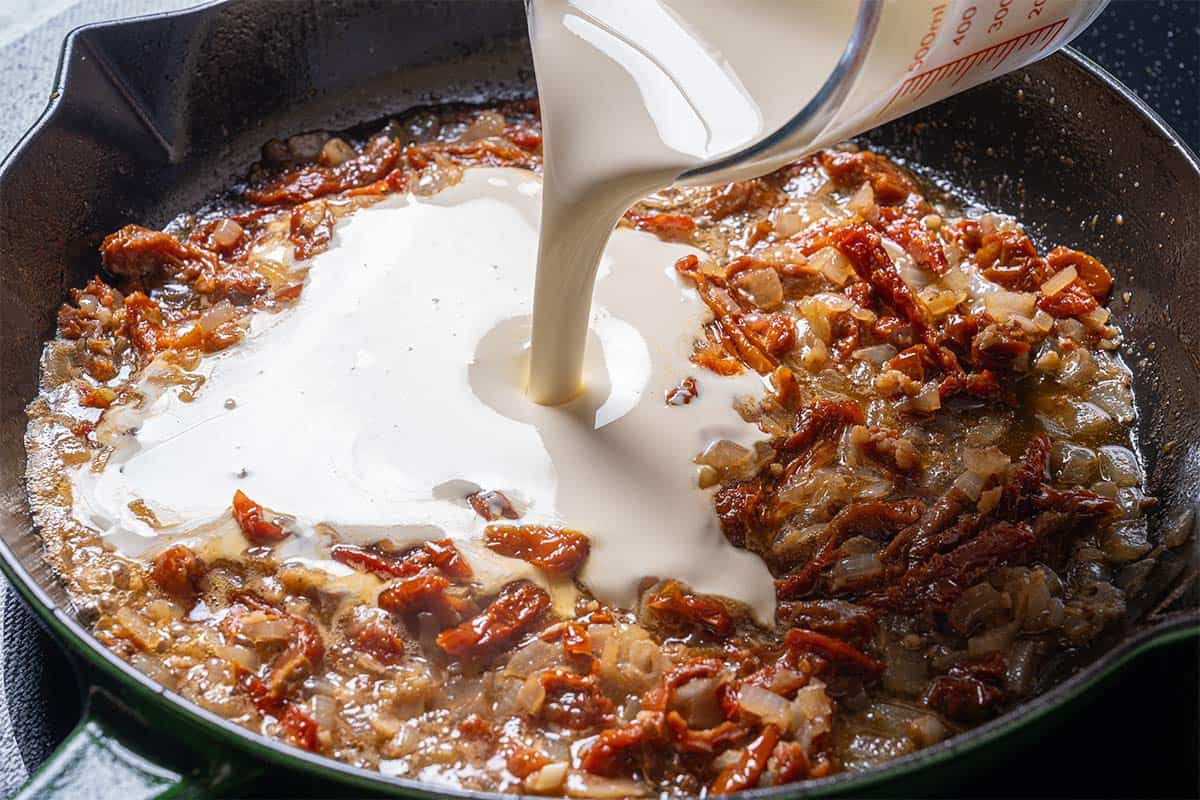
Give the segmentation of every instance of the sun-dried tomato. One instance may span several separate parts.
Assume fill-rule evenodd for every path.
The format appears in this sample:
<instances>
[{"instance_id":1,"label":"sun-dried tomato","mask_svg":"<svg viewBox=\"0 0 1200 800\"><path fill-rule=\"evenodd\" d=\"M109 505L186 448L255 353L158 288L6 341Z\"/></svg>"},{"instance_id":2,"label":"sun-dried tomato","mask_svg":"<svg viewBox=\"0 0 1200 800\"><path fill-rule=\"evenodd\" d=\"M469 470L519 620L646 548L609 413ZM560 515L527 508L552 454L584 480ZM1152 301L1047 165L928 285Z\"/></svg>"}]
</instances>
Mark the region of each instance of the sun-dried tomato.
<instances>
[{"instance_id":1,"label":"sun-dried tomato","mask_svg":"<svg viewBox=\"0 0 1200 800\"><path fill-rule=\"evenodd\" d=\"M723 532L728 541L735 546L744 546L748 537L759 525L761 511L765 506L767 499L767 492L760 479L752 480L723 485L715 492L713 502Z\"/></svg>"},{"instance_id":2,"label":"sun-dried tomato","mask_svg":"<svg viewBox=\"0 0 1200 800\"><path fill-rule=\"evenodd\" d=\"M401 577L414 575L426 567L423 561L395 557L372 548L364 548L356 546L338 544L331 548L330 555L333 560L360 571L373 573L381 577Z\"/></svg>"},{"instance_id":3,"label":"sun-dried tomato","mask_svg":"<svg viewBox=\"0 0 1200 800\"><path fill-rule=\"evenodd\" d=\"M367 621L354 633L353 640L355 649L368 653L384 664L396 664L402 659L406 648L403 636L398 628L387 620L375 618Z\"/></svg>"},{"instance_id":4,"label":"sun-dried tomato","mask_svg":"<svg viewBox=\"0 0 1200 800\"><path fill-rule=\"evenodd\" d=\"M436 615L443 624L455 624L472 611L473 607L468 599L449 592L451 583L445 576L431 569L425 569L414 575L401 578L385 587L379 594L377 600L379 607L391 613L408 615L426 612Z\"/></svg>"},{"instance_id":5,"label":"sun-dried tomato","mask_svg":"<svg viewBox=\"0 0 1200 800\"><path fill-rule=\"evenodd\" d=\"M263 519L263 507L253 501L240 490L236 490L232 503L232 513L246 537L253 543L259 545L276 543L283 540L287 534L281 526L273 522Z\"/></svg>"},{"instance_id":6,"label":"sun-dried tomato","mask_svg":"<svg viewBox=\"0 0 1200 800\"><path fill-rule=\"evenodd\" d=\"M415 575L432 567L436 567L448 576L454 578L470 578L472 573L469 565L450 540L430 541L397 555L378 548L339 544L332 547L330 552L332 559L360 571L373 573L381 577L407 577Z\"/></svg>"},{"instance_id":7,"label":"sun-dried tomato","mask_svg":"<svg viewBox=\"0 0 1200 800\"><path fill-rule=\"evenodd\" d=\"M491 490L474 493L467 498L468 503L477 514L485 520L490 522L501 518L510 519L518 519L520 515L506 496L498 491Z\"/></svg>"},{"instance_id":8,"label":"sun-dried tomato","mask_svg":"<svg viewBox=\"0 0 1200 800\"><path fill-rule=\"evenodd\" d=\"M127 277L134 287L141 288L167 278L187 283L192 290L203 295L239 295L252 298L262 294L267 289L267 281L258 273L220 260L215 252L191 242L181 241L170 234L130 224L105 238L101 246L102 263L109 272Z\"/></svg>"},{"instance_id":9,"label":"sun-dried tomato","mask_svg":"<svg viewBox=\"0 0 1200 800\"><path fill-rule=\"evenodd\" d=\"M532 627L538 618L550 605L549 595L541 589L527 582L515 582L507 585L496 598L482 613L456 627L442 632L437 638L437 644L450 655L462 658L477 658L509 646Z\"/></svg>"},{"instance_id":10,"label":"sun-dried tomato","mask_svg":"<svg viewBox=\"0 0 1200 800\"><path fill-rule=\"evenodd\" d=\"M781 203L783 199L781 193L774 189L762 178L738 181L712 187L708 191L708 196L702 205L705 215L714 220L721 219L753 209L765 210Z\"/></svg>"},{"instance_id":11,"label":"sun-dried tomato","mask_svg":"<svg viewBox=\"0 0 1200 800\"><path fill-rule=\"evenodd\" d=\"M207 271L215 273L217 269L217 260L215 254L203 248L181 241L169 233L152 230L136 225L128 225L104 238L100 248L103 266L110 273L139 281L159 277L162 272L173 274L182 270Z\"/></svg>"},{"instance_id":12,"label":"sun-dried tomato","mask_svg":"<svg viewBox=\"0 0 1200 800\"><path fill-rule=\"evenodd\" d=\"M696 626L720 637L726 637L732 629L732 617L724 604L715 598L687 593L676 581L669 581L647 599L647 605L662 617L666 617L673 622Z\"/></svg>"},{"instance_id":13,"label":"sun-dried tomato","mask_svg":"<svg viewBox=\"0 0 1200 800\"><path fill-rule=\"evenodd\" d=\"M611 723L615 718L615 707L611 700L601 692L595 675L581 675L559 669L549 669L540 674L539 680L545 693L545 699L539 715L550 723L576 730L581 730Z\"/></svg>"},{"instance_id":14,"label":"sun-dried tomato","mask_svg":"<svg viewBox=\"0 0 1200 800\"><path fill-rule=\"evenodd\" d=\"M767 725L757 739L747 745L739 761L723 770L712 783L710 791L714 796L756 787L779 740L778 729L773 725Z\"/></svg>"},{"instance_id":15,"label":"sun-dried tomato","mask_svg":"<svg viewBox=\"0 0 1200 800\"><path fill-rule=\"evenodd\" d=\"M299 261L305 260L325 250L332 238L335 218L327 203L323 201L316 201L296 206L290 214L289 238L294 247L294 258Z\"/></svg>"},{"instance_id":16,"label":"sun-dried tomato","mask_svg":"<svg viewBox=\"0 0 1200 800\"><path fill-rule=\"evenodd\" d=\"M1113 279L1109 271L1099 260L1088 254L1059 245L1047 254L1046 261L1055 273L1069 266L1074 266L1077 273L1077 279L1097 301L1103 302L1108 296L1113 284Z\"/></svg>"},{"instance_id":17,"label":"sun-dried tomato","mask_svg":"<svg viewBox=\"0 0 1200 800\"><path fill-rule=\"evenodd\" d=\"M665 396L666 405L677 406L689 404L698 394L698 390L696 382L694 378L689 376L683 379L678 386L672 388L666 391Z\"/></svg>"},{"instance_id":18,"label":"sun-dried tomato","mask_svg":"<svg viewBox=\"0 0 1200 800\"><path fill-rule=\"evenodd\" d=\"M805 405L796 416L792 426L793 431L778 447L780 460L789 460L806 450L815 443L821 441L832 440L837 437L845 426L853 424L862 424L864 420L864 412L858 404L851 400L817 400Z\"/></svg>"},{"instance_id":19,"label":"sun-dried tomato","mask_svg":"<svg viewBox=\"0 0 1200 800\"><path fill-rule=\"evenodd\" d=\"M564 653L570 656L591 656L593 651L591 638L585 623L578 620L570 620L550 626L542 632L541 637L544 641L552 642L558 640L562 642Z\"/></svg>"},{"instance_id":20,"label":"sun-dried tomato","mask_svg":"<svg viewBox=\"0 0 1200 800\"><path fill-rule=\"evenodd\" d=\"M693 729L677 711L671 711L666 713L665 722L672 746L681 753L713 756L723 750L744 742L752 730L748 724L726 720L713 727L705 729Z\"/></svg>"},{"instance_id":21,"label":"sun-dried tomato","mask_svg":"<svg viewBox=\"0 0 1200 800\"><path fill-rule=\"evenodd\" d=\"M1032 435L1028 441L1020 462L1010 473L1008 482L1005 487L1002 500L1004 507L1019 514L1030 512L1030 500L1038 495L1048 479L1048 470L1051 445L1049 437L1043 431Z\"/></svg>"},{"instance_id":22,"label":"sun-dried tomato","mask_svg":"<svg viewBox=\"0 0 1200 800\"><path fill-rule=\"evenodd\" d=\"M1013 566L1026 563L1034 550L1037 538L1028 524L1000 521L986 527L948 552L935 554L927 561L911 567L890 585L881 591L864 597L862 602L875 607L887 608L898 612L915 614L927 611L944 614L962 594L984 576L1000 566Z\"/></svg>"},{"instance_id":23,"label":"sun-dried tomato","mask_svg":"<svg viewBox=\"0 0 1200 800\"><path fill-rule=\"evenodd\" d=\"M1011 368L1015 360L1030 351L1032 345L1028 333L1015 320L1004 323L993 323L982 330L974 337L971 347L972 362L977 369L1003 370Z\"/></svg>"},{"instance_id":24,"label":"sun-dried tomato","mask_svg":"<svg viewBox=\"0 0 1200 800\"><path fill-rule=\"evenodd\" d=\"M802 744L794 741L781 741L776 747L772 757L774 762L775 785L780 785L805 779L809 774L811 767L809 759Z\"/></svg>"},{"instance_id":25,"label":"sun-dried tomato","mask_svg":"<svg viewBox=\"0 0 1200 800\"><path fill-rule=\"evenodd\" d=\"M631 215L630 219L636 228L653 234L665 241L672 242L690 242L696 229L696 223L691 217L680 215L663 214L655 215Z\"/></svg>"},{"instance_id":26,"label":"sun-dried tomato","mask_svg":"<svg viewBox=\"0 0 1200 800\"><path fill-rule=\"evenodd\" d=\"M838 228L829 235L833 245L845 255L860 278L867 282L909 322L918 336L923 336L928 328L928 320L925 313L884 247L878 233L865 223L855 223Z\"/></svg>"},{"instance_id":27,"label":"sun-dried tomato","mask_svg":"<svg viewBox=\"0 0 1200 800\"><path fill-rule=\"evenodd\" d=\"M785 636L785 643L791 654L812 653L833 664L835 668L857 673L869 678L879 677L885 671L885 664L868 655L841 639L808 630L793 628Z\"/></svg>"},{"instance_id":28,"label":"sun-dried tomato","mask_svg":"<svg viewBox=\"0 0 1200 800\"><path fill-rule=\"evenodd\" d=\"M231 610L222 621L222 629L226 636L236 639L240 634L246 609L254 609L272 618L286 620L292 629L286 648L273 660L269 668L268 678L264 685L269 697L277 699L286 698L287 687L308 676L323 663L325 648L323 639L317 626L303 617L284 611L249 591L240 590L230 594Z\"/></svg>"},{"instance_id":29,"label":"sun-dried tomato","mask_svg":"<svg viewBox=\"0 0 1200 800\"><path fill-rule=\"evenodd\" d=\"M502 555L525 560L551 575L571 575L578 571L589 554L590 542L584 534L571 530L531 525L519 526L489 526L485 532L487 547Z\"/></svg>"},{"instance_id":30,"label":"sun-dried tomato","mask_svg":"<svg viewBox=\"0 0 1200 800\"><path fill-rule=\"evenodd\" d=\"M739 306L737 298L724 290L725 278L718 276L708 275L701 270L699 260L694 254L678 259L675 265L676 271L693 282L700 297L715 317L706 327L706 334L711 342L720 345L726 352L746 366L762 375L769 375L778 364L777 354L793 345L795 333L791 322L785 315L777 314L763 315L752 309Z\"/></svg>"},{"instance_id":31,"label":"sun-dried tomato","mask_svg":"<svg viewBox=\"0 0 1200 800\"><path fill-rule=\"evenodd\" d=\"M392 138L377 136L369 142L359 154L335 167L308 165L289 171L258 188L247 190L245 195L248 200L259 205L299 204L326 195L365 185L384 178L391 170L401 152L400 145Z\"/></svg>"},{"instance_id":32,"label":"sun-dried tomato","mask_svg":"<svg viewBox=\"0 0 1200 800\"><path fill-rule=\"evenodd\" d=\"M471 567L450 539L432 540L423 543L422 548L429 556L431 563L449 577L461 579L471 578L473 574Z\"/></svg>"},{"instance_id":33,"label":"sun-dried tomato","mask_svg":"<svg viewBox=\"0 0 1200 800\"><path fill-rule=\"evenodd\" d=\"M208 571L203 560L198 557L193 550L183 544L177 544L165 550L155 557L153 564L152 578L165 592L179 598L191 598L198 594L201 581Z\"/></svg>"},{"instance_id":34,"label":"sun-dried tomato","mask_svg":"<svg viewBox=\"0 0 1200 800\"><path fill-rule=\"evenodd\" d=\"M902 528L916 522L924 508L923 502L914 498L887 503L875 499L849 505L834 515L824 529L821 545L799 572L781 580L774 593L782 600L792 600L809 593L815 585L823 570L832 563L841 544L852 536L870 536L874 539L882 539L893 535Z\"/></svg>"},{"instance_id":35,"label":"sun-dried tomato","mask_svg":"<svg viewBox=\"0 0 1200 800\"><path fill-rule=\"evenodd\" d=\"M289 704L280 722L283 729L286 740L294 746L313 752L318 751L318 726L315 720L301 707L295 704Z\"/></svg>"},{"instance_id":36,"label":"sun-dried tomato","mask_svg":"<svg viewBox=\"0 0 1200 800\"><path fill-rule=\"evenodd\" d=\"M595 774L612 776L618 773L631 755L647 747L653 747L664 743L665 735L664 716L662 712L644 712L627 725L602 731L583 754L580 765L583 770Z\"/></svg>"},{"instance_id":37,"label":"sun-dried tomato","mask_svg":"<svg viewBox=\"0 0 1200 800\"><path fill-rule=\"evenodd\" d=\"M493 724L478 714L470 714L456 726L456 730L465 738L480 741L487 741L493 739L497 733Z\"/></svg>"},{"instance_id":38,"label":"sun-dried tomato","mask_svg":"<svg viewBox=\"0 0 1200 800\"><path fill-rule=\"evenodd\" d=\"M517 742L510 741L501 747L501 751L507 751L505 762L507 770L517 778L522 779L551 763L551 759L544 754Z\"/></svg>"},{"instance_id":39,"label":"sun-dried tomato","mask_svg":"<svg viewBox=\"0 0 1200 800\"><path fill-rule=\"evenodd\" d=\"M866 182L871 183L876 202L883 206L904 202L910 194L919 192L918 185L888 159L866 151L854 152L825 152L819 155L821 163L836 185L843 190L852 190Z\"/></svg>"},{"instance_id":40,"label":"sun-dried tomato","mask_svg":"<svg viewBox=\"0 0 1200 800\"><path fill-rule=\"evenodd\" d=\"M1037 300L1037 307L1056 318L1066 318L1084 315L1098 307L1098 303L1095 297L1084 287L1076 283L1072 283L1056 294L1050 297L1042 296Z\"/></svg>"},{"instance_id":41,"label":"sun-dried tomato","mask_svg":"<svg viewBox=\"0 0 1200 800\"><path fill-rule=\"evenodd\" d=\"M160 308L157 302L142 292L132 292L124 300L125 317L123 327L123 334L132 341L143 361L147 361L160 351L171 346L171 335L164 325Z\"/></svg>"},{"instance_id":42,"label":"sun-dried tomato","mask_svg":"<svg viewBox=\"0 0 1200 800\"><path fill-rule=\"evenodd\" d=\"M941 241L935 233L927 228L919 218L905 214L893 208L880 208L880 216L884 223L882 227L884 234L901 246L913 259L918 266L939 275L945 274L949 267Z\"/></svg>"},{"instance_id":43,"label":"sun-dried tomato","mask_svg":"<svg viewBox=\"0 0 1200 800\"><path fill-rule=\"evenodd\" d=\"M814 599L801 601L781 602L777 608L776 619L779 626L802 628L841 638L856 638L872 636L877 627L875 616L871 609L836 599Z\"/></svg>"},{"instance_id":44,"label":"sun-dried tomato","mask_svg":"<svg viewBox=\"0 0 1200 800\"><path fill-rule=\"evenodd\" d=\"M1014 230L1002 230L981 236L981 243L974 256L976 264L986 278L1010 290L1030 292L1036 291L1044 281L1053 274L1046 261L1038 256L1036 249L1027 235Z\"/></svg>"},{"instance_id":45,"label":"sun-dried tomato","mask_svg":"<svg viewBox=\"0 0 1200 800\"><path fill-rule=\"evenodd\" d=\"M658 685L644 693L642 699L642 708L651 711L666 711L670 704L673 694L679 687L696 679L711 678L720 674L726 668L720 659L697 657L673 667L664 674Z\"/></svg>"},{"instance_id":46,"label":"sun-dried tomato","mask_svg":"<svg viewBox=\"0 0 1200 800\"><path fill-rule=\"evenodd\" d=\"M993 715L1004 701L1004 691L975 677L967 676L955 677L943 676L933 680L924 698L925 703L951 719L962 722L979 722Z\"/></svg>"},{"instance_id":47,"label":"sun-dried tomato","mask_svg":"<svg viewBox=\"0 0 1200 800\"><path fill-rule=\"evenodd\" d=\"M1000 396L1001 388L998 380L991 370L985 369L975 373L950 375L944 378L939 385L939 395L942 400L961 394L968 394L982 400L991 400Z\"/></svg>"}]
</instances>

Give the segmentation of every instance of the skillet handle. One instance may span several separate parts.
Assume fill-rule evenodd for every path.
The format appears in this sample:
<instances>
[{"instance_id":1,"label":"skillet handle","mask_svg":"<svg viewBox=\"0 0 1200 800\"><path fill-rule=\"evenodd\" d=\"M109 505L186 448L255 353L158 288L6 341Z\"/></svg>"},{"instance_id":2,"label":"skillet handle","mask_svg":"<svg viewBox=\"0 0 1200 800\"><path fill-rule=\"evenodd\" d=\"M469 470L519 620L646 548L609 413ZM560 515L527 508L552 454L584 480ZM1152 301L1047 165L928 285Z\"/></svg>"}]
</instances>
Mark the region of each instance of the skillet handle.
<instances>
[{"instance_id":1,"label":"skillet handle","mask_svg":"<svg viewBox=\"0 0 1200 800\"><path fill-rule=\"evenodd\" d=\"M229 789L229 785L217 786L220 776L240 775L241 779L256 776L257 770L230 769L226 754L223 763L210 763L207 769L180 771L160 765L159 760L147 754L150 748L138 740L138 728L144 736L148 728L136 715L104 690L92 687L81 722L32 776L12 800L151 800L209 800Z\"/></svg>"}]
</instances>

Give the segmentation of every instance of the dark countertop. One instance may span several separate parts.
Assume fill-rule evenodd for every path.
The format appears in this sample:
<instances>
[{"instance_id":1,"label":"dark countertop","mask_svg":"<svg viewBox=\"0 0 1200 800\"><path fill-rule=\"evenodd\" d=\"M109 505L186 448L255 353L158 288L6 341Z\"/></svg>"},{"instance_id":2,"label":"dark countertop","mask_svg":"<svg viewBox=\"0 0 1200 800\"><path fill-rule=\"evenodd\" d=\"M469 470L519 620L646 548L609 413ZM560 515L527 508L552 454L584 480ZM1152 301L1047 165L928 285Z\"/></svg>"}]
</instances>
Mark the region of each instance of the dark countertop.
<instances>
[{"instance_id":1,"label":"dark countertop","mask_svg":"<svg viewBox=\"0 0 1200 800\"><path fill-rule=\"evenodd\" d=\"M946 797L1200 797L1200 641L1184 641L1143 656L1069 712L1064 711L1039 742L1025 742L1019 751L997 757L992 766L970 775L965 784L945 786ZM1200 0L1116 0L1073 45L1111 72L1157 111L1196 152L1200 144ZM0 665L4 671L0 694L0 797L8 797L72 725L79 712L79 699L70 668L6 587L0 619ZM5 152L41 111L50 88L61 38L71 27L95 20L193 4L187 0L78 0L73 4L30 4L62 7L30 22L27 32L8 36L0 29L0 149ZM258 785L270 796L299 796L322 788L277 775ZM0 0L0 23L4 23L9 0Z\"/></svg>"}]
</instances>

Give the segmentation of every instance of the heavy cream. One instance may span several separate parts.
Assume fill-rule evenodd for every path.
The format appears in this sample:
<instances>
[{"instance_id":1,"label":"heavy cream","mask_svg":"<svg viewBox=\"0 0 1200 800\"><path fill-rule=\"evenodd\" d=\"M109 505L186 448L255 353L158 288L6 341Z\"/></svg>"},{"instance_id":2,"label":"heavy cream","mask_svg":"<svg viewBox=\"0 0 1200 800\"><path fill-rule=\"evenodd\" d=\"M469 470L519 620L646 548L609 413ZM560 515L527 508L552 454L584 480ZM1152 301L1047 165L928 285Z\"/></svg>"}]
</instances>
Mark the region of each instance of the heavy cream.
<instances>
[{"instance_id":1,"label":"heavy cream","mask_svg":"<svg viewBox=\"0 0 1200 800\"><path fill-rule=\"evenodd\" d=\"M728 545L715 520L710 492L698 489L695 456L714 440L729 439L748 446L763 436L734 410L737 398L761 396L764 387L756 374L727 378L701 372L687 359L708 313L694 291L677 277L672 264L695 250L634 231L616 231L604 254L591 315L584 393L556 408L532 404L523 395L541 188L538 177L521 169L466 169L462 182L432 197L393 196L339 221L329 249L311 260L302 296L290 310L255 313L245 341L204 359L196 370L205 380L189 403L149 367L139 386L146 399L138 406L109 408L96 435L114 446L101 472L86 465L74 476L75 513L127 555L150 554L174 538L235 552L246 546L230 517L230 499L238 489L268 508L297 518L278 554L345 575L346 568L325 559L330 541L414 543L444 536L457 540L478 571L500 583L518 577L537 577L525 563L492 556L481 546L483 522L465 498L480 490L500 490L513 501L524 523L558 524L586 532L593 545L581 580L600 600L630 608L645 578L677 578L697 590L744 602L764 623L773 619L773 581L758 557ZM664 393L692 375L699 395L686 405L668 406Z\"/></svg>"}]
</instances>

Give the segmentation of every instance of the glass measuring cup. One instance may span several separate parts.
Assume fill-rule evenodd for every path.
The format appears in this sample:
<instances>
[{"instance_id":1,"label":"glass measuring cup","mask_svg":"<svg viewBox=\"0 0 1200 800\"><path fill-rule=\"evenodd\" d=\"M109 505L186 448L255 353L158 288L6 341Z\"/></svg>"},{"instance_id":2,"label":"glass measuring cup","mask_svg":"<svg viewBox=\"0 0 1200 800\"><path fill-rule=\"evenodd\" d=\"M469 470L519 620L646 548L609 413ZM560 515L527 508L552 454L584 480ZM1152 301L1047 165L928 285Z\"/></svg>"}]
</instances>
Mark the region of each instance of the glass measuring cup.
<instances>
[{"instance_id":1,"label":"glass measuring cup","mask_svg":"<svg viewBox=\"0 0 1200 800\"><path fill-rule=\"evenodd\" d=\"M841 11L851 25L842 55L826 80L795 116L779 129L739 151L696 166L678 176L677 183L706 183L758 175L803 155L824 148L1052 54L1084 30L1108 4L1109 0L935 0L923 3L910 0L862 0L856 7L847 1Z\"/></svg>"}]
</instances>

